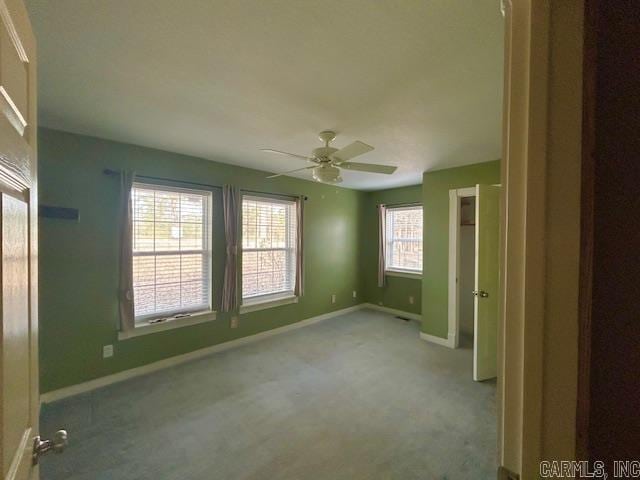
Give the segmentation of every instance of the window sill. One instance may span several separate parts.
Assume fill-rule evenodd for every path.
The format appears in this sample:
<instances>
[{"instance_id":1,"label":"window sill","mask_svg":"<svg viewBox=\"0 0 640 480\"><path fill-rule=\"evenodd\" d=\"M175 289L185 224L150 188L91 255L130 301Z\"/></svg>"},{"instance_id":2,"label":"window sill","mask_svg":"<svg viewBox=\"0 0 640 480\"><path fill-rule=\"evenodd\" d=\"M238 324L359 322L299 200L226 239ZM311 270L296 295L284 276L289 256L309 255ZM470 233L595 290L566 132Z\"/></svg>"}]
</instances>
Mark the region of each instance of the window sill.
<instances>
[{"instance_id":1,"label":"window sill","mask_svg":"<svg viewBox=\"0 0 640 480\"><path fill-rule=\"evenodd\" d=\"M124 340L140 336L159 332L203 323L215 320L216 318L216 311L206 311L204 312L198 312L185 317L170 319L157 323L137 325L133 330L123 331L118 331L118 340Z\"/></svg>"},{"instance_id":2,"label":"window sill","mask_svg":"<svg viewBox=\"0 0 640 480\"><path fill-rule=\"evenodd\" d=\"M398 277L414 279L422 279L422 273L406 271L396 270L388 270L384 272L386 276Z\"/></svg>"},{"instance_id":3,"label":"window sill","mask_svg":"<svg viewBox=\"0 0 640 480\"><path fill-rule=\"evenodd\" d=\"M240 306L240 314L248 313L265 309L272 308L289 304L298 303L298 297L291 294L285 294L287 295L271 296L253 301L249 300Z\"/></svg>"}]
</instances>

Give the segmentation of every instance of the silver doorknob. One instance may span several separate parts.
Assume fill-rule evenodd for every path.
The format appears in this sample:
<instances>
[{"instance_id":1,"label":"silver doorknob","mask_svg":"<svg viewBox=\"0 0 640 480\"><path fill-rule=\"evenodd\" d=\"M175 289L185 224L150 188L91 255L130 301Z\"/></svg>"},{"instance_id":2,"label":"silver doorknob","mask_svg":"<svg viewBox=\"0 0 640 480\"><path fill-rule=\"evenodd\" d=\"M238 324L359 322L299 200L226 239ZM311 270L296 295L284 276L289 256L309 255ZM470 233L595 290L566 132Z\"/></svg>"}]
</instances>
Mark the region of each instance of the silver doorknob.
<instances>
[{"instance_id":1,"label":"silver doorknob","mask_svg":"<svg viewBox=\"0 0 640 480\"><path fill-rule=\"evenodd\" d=\"M474 296L478 296L482 298L485 298L489 296L488 292L487 292L483 290L475 290L472 292Z\"/></svg>"},{"instance_id":2,"label":"silver doorknob","mask_svg":"<svg viewBox=\"0 0 640 480\"><path fill-rule=\"evenodd\" d=\"M50 452L58 453L58 454L63 452L68 443L68 435L66 430L58 430L51 440L42 440L40 436L36 436L34 439L32 456L34 465L38 464L40 456L44 455Z\"/></svg>"}]
</instances>

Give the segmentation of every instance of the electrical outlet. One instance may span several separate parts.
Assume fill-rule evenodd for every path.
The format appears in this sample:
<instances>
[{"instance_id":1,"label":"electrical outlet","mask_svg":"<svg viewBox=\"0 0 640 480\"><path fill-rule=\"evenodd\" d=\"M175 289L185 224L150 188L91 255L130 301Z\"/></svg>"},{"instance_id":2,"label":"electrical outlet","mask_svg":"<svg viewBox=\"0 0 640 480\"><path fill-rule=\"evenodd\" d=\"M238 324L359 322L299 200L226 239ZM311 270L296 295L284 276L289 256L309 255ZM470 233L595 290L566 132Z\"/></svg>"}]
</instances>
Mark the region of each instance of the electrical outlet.
<instances>
[{"instance_id":1,"label":"electrical outlet","mask_svg":"<svg viewBox=\"0 0 640 480\"><path fill-rule=\"evenodd\" d=\"M103 347L103 358L108 358L113 357L114 353L113 345L106 345L104 346Z\"/></svg>"},{"instance_id":2,"label":"electrical outlet","mask_svg":"<svg viewBox=\"0 0 640 480\"><path fill-rule=\"evenodd\" d=\"M354 289L352 296L353 294L353 298L357 298L357 293Z\"/></svg>"},{"instance_id":3,"label":"electrical outlet","mask_svg":"<svg viewBox=\"0 0 640 480\"><path fill-rule=\"evenodd\" d=\"M383 306L383 302L381 301L379 301L378 304L379 306Z\"/></svg>"},{"instance_id":4,"label":"electrical outlet","mask_svg":"<svg viewBox=\"0 0 640 480\"><path fill-rule=\"evenodd\" d=\"M413 296L409 296L409 304L413 305L414 303L414 298Z\"/></svg>"},{"instance_id":5,"label":"electrical outlet","mask_svg":"<svg viewBox=\"0 0 640 480\"><path fill-rule=\"evenodd\" d=\"M237 316L232 316L231 318L230 327L233 328L238 328L239 324L239 317Z\"/></svg>"},{"instance_id":6,"label":"electrical outlet","mask_svg":"<svg viewBox=\"0 0 640 480\"><path fill-rule=\"evenodd\" d=\"M331 303L334 304L336 303L336 294L332 294L331 297Z\"/></svg>"}]
</instances>

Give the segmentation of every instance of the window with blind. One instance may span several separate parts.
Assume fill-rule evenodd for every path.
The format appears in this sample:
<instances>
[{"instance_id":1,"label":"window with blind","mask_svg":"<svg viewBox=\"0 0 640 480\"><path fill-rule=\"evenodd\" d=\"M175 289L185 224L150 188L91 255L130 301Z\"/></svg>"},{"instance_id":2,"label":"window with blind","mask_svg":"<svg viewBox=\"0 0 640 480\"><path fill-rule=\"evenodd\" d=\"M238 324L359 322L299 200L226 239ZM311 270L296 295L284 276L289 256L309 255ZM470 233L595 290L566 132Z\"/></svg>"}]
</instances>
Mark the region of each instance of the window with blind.
<instances>
[{"instance_id":1,"label":"window with blind","mask_svg":"<svg viewBox=\"0 0 640 480\"><path fill-rule=\"evenodd\" d=\"M145 322L151 319L162 318L202 311L211 310L211 193L207 191L138 183L134 183L132 190L133 220L133 271L135 323Z\"/></svg>"},{"instance_id":2,"label":"window with blind","mask_svg":"<svg viewBox=\"0 0 640 480\"><path fill-rule=\"evenodd\" d=\"M296 205L294 201L244 195L242 201L242 295L243 303L289 294L293 295L295 284L296 260Z\"/></svg>"},{"instance_id":3,"label":"window with blind","mask_svg":"<svg viewBox=\"0 0 640 480\"><path fill-rule=\"evenodd\" d=\"M421 206L407 206L405 207L387 207L386 216L386 270L418 274L422 272L423 234L423 210Z\"/></svg>"}]
</instances>

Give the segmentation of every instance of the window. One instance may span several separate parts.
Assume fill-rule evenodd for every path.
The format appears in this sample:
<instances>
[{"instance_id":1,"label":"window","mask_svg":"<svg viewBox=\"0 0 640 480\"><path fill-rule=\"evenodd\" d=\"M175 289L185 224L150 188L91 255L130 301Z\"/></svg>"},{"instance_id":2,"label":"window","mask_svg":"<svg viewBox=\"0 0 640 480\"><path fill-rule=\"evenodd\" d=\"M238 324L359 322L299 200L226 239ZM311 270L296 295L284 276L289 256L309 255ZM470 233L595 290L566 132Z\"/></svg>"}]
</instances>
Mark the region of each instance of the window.
<instances>
[{"instance_id":1,"label":"window","mask_svg":"<svg viewBox=\"0 0 640 480\"><path fill-rule=\"evenodd\" d=\"M246 196L242 200L242 298L244 303L286 295L293 295L296 271L296 202L264 197Z\"/></svg>"},{"instance_id":2,"label":"window","mask_svg":"<svg viewBox=\"0 0 640 480\"><path fill-rule=\"evenodd\" d=\"M386 270L419 274L422 272L423 219L423 210L421 206L408 206L406 207L388 207L386 213Z\"/></svg>"},{"instance_id":3,"label":"window","mask_svg":"<svg viewBox=\"0 0 640 480\"><path fill-rule=\"evenodd\" d=\"M133 268L134 306L136 323L156 318L162 318L211 309L211 192L165 186L134 183L132 190L133 220Z\"/></svg>"}]
</instances>

